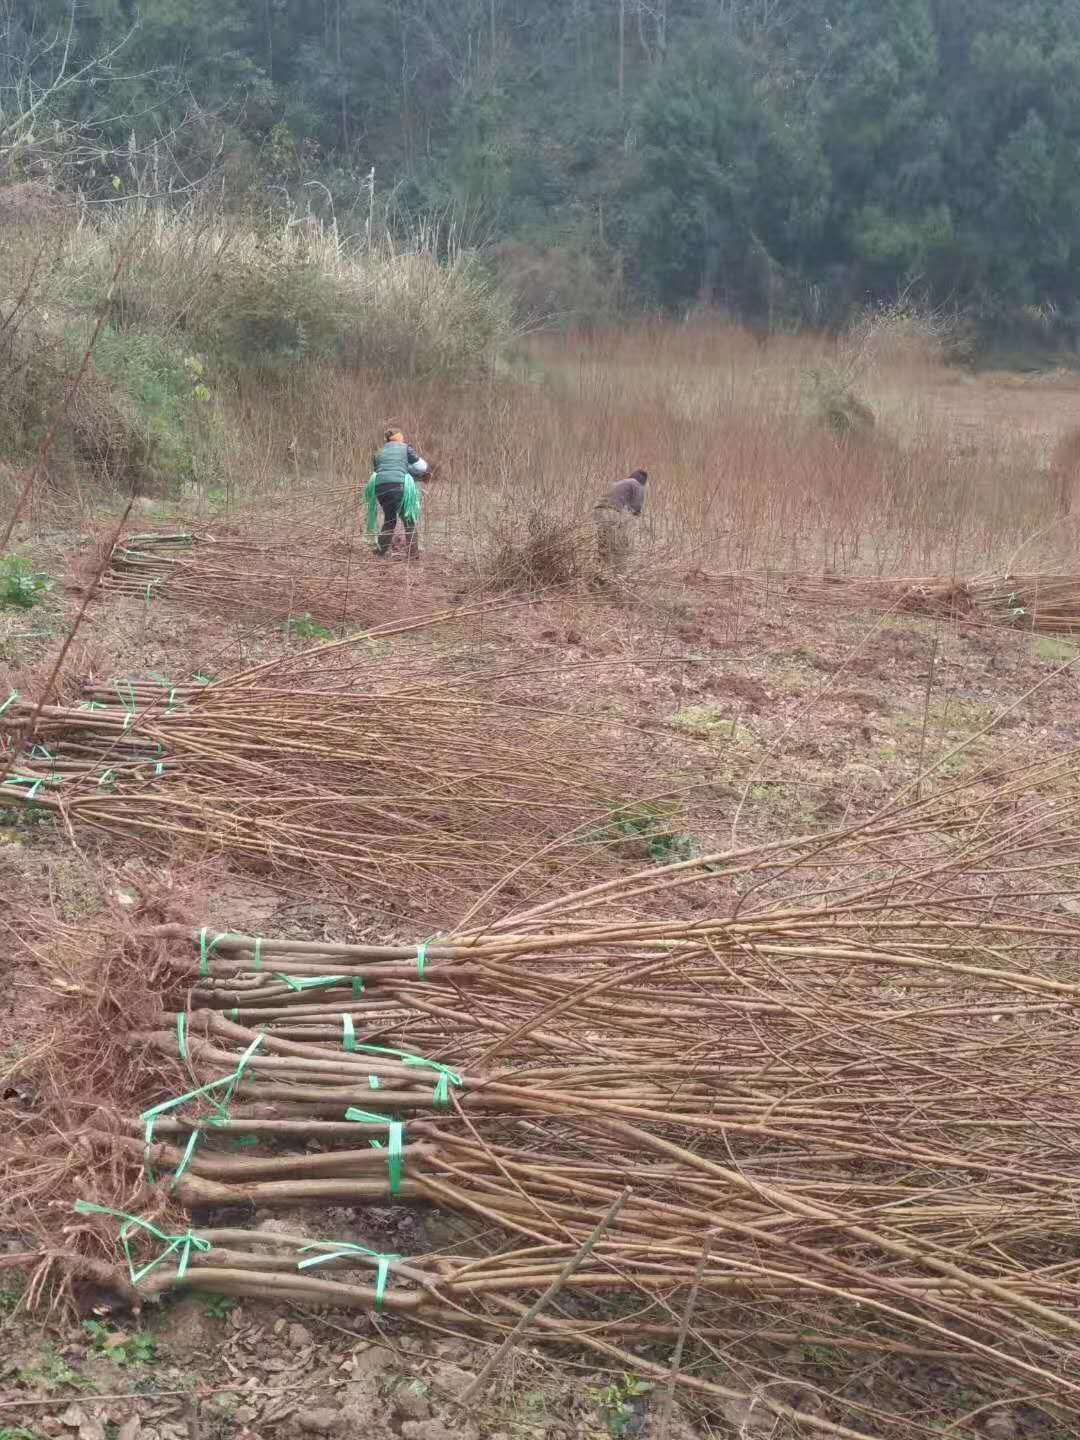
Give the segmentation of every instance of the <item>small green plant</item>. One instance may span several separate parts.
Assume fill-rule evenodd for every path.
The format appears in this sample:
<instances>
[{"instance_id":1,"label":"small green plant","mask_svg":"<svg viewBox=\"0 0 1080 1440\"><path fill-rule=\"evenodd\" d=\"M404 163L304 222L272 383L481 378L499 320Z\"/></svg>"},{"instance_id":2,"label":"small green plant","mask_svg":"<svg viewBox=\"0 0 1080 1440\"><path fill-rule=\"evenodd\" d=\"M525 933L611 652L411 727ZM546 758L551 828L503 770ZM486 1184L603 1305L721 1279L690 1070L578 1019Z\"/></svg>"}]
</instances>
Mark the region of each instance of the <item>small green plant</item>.
<instances>
[{"instance_id":1,"label":"small green plant","mask_svg":"<svg viewBox=\"0 0 1080 1440\"><path fill-rule=\"evenodd\" d=\"M234 1298L217 1294L208 1294L203 1297L204 1308L208 1317L217 1320L225 1320L236 1308L238 1303Z\"/></svg>"},{"instance_id":2,"label":"small green plant","mask_svg":"<svg viewBox=\"0 0 1080 1440\"><path fill-rule=\"evenodd\" d=\"M285 634L302 640L333 640L333 632L316 621L307 613L299 617L291 617L285 622L284 627Z\"/></svg>"},{"instance_id":3,"label":"small green plant","mask_svg":"<svg viewBox=\"0 0 1080 1440\"><path fill-rule=\"evenodd\" d=\"M34 571L22 556L11 554L0 557L0 604L23 609L30 609L41 601L54 587L55 582L47 575Z\"/></svg>"},{"instance_id":4,"label":"small green plant","mask_svg":"<svg viewBox=\"0 0 1080 1440\"><path fill-rule=\"evenodd\" d=\"M0 1315L13 1313L17 1308L22 1297L23 1290L19 1285L10 1283L0 1287ZM4 1058L17 1058L19 1053L19 1047L13 1046L3 1052Z\"/></svg>"},{"instance_id":5,"label":"small green plant","mask_svg":"<svg viewBox=\"0 0 1080 1440\"><path fill-rule=\"evenodd\" d=\"M1034 642L1034 651L1036 658L1048 663L1065 664L1075 660L1080 653L1080 649L1075 642L1058 637L1046 635L1037 637Z\"/></svg>"},{"instance_id":6,"label":"small green plant","mask_svg":"<svg viewBox=\"0 0 1080 1440\"><path fill-rule=\"evenodd\" d=\"M608 848L629 850L632 854L639 850L643 858L648 858L658 864L667 864L693 858L697 853L696 841L689 835L677 832L671 823L677 813L677 807L659 803L641 802L614 812L609 824L587 837L591 843L601 844Z\"/></svg>"},{"instance_id":7,"label":"small green plant","mask_svg":"<svg viewBox=\"0 0 1080 1440\"><path fill-rule=\"evenodd\" d=\"M49 1392L66 1388L85 1390L91 1388L89 1382L71 1367L51 1346L46 1346L32 1362L22 1367L16 1374L21 1383L32 1389L40 1389Z\"/></svg>"},{"instance_id":8,"label":"small green plant","mask_svg":"<svg viewBox=\"0 0 1080 1440\"><path fill-rule=\"evenodd\" d=\"M618 1440L626 1434L635 1416L635 1402L649 1395L655 1388L653 1384L625 1373L620 1381L615 1381L602 1388L589 1391L590 1397L600 1406L608 1432Z\"/></svg>"},{"instance_id":9,"label":"small green plant","mask_svg":"<svg viewBox=\"0 0 1080 1440\"><path fill-rule=\"evenodd\" d=\"M84 1321L83 1326L90 1338L95 1351L106 1356L117 1366L126 1367L152 1365L157 1359L157 1342L150 1336L116 1331L100 1321Z\"/></svg>"},{"instance_id":10,"label":"small green plant","mask_svg":"<svg viewBox=\"0 0 1080 1440\"><path fill-rule=\"evenodd\" d=\"M728 715L718 708L704 704L686 707L672 716L670 723L674 729L696 738L711 739L738 745L742 745L752 742L752 733L740 724L736 718Z\"/></svg>"},{"instance_id":11,"label":"small green plant","mask_svg":"<svg viewBox=\"0 0 1080 1440\"><path fill-rule=\"evenodd\" d=\"M12 1427L0 1426L0 1440L41 1440L39 1433L24 1427Z\"/></svg>"}]
</instances>

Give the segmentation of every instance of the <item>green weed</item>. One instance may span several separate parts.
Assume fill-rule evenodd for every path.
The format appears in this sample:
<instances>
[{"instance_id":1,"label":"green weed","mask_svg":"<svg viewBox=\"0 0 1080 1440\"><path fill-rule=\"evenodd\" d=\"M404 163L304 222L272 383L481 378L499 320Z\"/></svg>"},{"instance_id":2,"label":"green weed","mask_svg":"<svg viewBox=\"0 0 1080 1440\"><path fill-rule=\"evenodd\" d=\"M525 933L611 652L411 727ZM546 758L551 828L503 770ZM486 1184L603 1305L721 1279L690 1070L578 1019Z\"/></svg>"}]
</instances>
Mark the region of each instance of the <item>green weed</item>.
<instances>
[{"instance_id":1,"label":"green weed","mask_svg":"<svg viewBox=\"0 0 1080 1440\"><path fill-rule=\"evenodd\" d=\"M669 722L676 729L686 734L701 738L714 739L740 745L752 742L753 735L735 719L716 707L708 705L689 706L676 713Z\"/></svg>"},{"instance_id":2,"label":"green weed","mask_svg":"<svg viewBox=\"0 0 1080 1440\"><path fill-rule=\"evenodd\" d=\"M20 1382L31 1389L42 1389L49 1392L66 1388L81 1390L92 1389L90 1383L70 1366L51 1346L47 1346L40 1353L35 1361L21 1368L16 1374Z\"/></svg>"},{"instance_id":3,"label":"green weed","mask_svg":"<svg viewBox=\"0 0 1080 1440\"><path fill-rule=\"evenodd\" d=\"M655 1388L653 1384L625 1374L620 1381L615 1381L600 1389L589 1390L589 1396L601 1407L607 1431L618 1440L626 1434L635 1416L634 1402L648 1396Z\"/></svg>"},{"instance_id":4,"label":"green weed","mask_svg":"<svg viewBox=\"0 0 1080 1440\"><path fill-rule=\"evenodd\" d=\"M1080 647L1075 642L1054 636L1037 636L1033 644L1033 652L1036 658L1047 663L1064 664L1075 660L1080 653Z\"/></svg>"},{"instance_id":5,"label":"green weed","mask_svg":"<svg viewBox=\"0 0 1080 1440\"><path fill-rule=\"evenodd\" d=\"M669 864L677 861L692 859L697 853L697 846L692 836L675 831L671 823L679 811L677 807L660 803L642 802L614 812L610 823L587 837L588 841L610 848L626 847L626 841L640 846L644 855L658 864Z\"/></svg>"},{"instance_id":6,"label":"green weed","mask_svg":"<svg viewBox=\"0 0 1080 1440\"><path fill-rule=\"evenodd\" d=\"M215 1294L208 1294L203 1297L203 1306L209 1318L220 1320L224 1320L236 1309L238 1301L231 1297Z\"/></svg>"},{"instance_id":7,"label":"green weed","mask_svg":"<svg viewBox=\"0 0 1080 1440\"><path fill-rule=\"evenodd\" d=\"M24 1427L14 1427L0 1426L0 1440L41 1440L39 1433Z\"/></svg>"},{"instance_id":8,"label":"green weed","mask_svg":"<svg viewBox=\"0 0 1080 1440\"><path fill-rule=\"evenodd\" d=\"M121 1367L154 1365L157 1359L157 1341L150 1336L141 1334L129 1334L113 1330L110 1326L98 1321L84 1321L83 1326L90 1338L95 1351L104 1355L114 1364Z\"/></svg>"},{"instance_id":9,"label":"green weed","mask_svg":"<svg viewBox=\"0 0 1080 1440\"><path fill-rule=\"evenodd\" d=\"M55 582L47 575L34 571L24 557L13 554L0 557L0 604L28 610L42 601L47 594L53 590Z\"/></svg>"},{"instance_id":10,"label":"green weed","mask_svg":"<svg viewBox=\"0 0 1080 1440\"><path fill-rule=\"evenodd\" d=\"M286 636L303 640L332 640L334 636L331 630L313 620L312 615L308 613L299 617L290 617L285 623L283 627Z\"/></svg>"},{"instance_id":11,"label":"green weed","mask_svg":"<svg viewBox=\"0 0 1080 1440\"><path fill-rule=\"evenodd\" d=\"M17 1309L22 1297L23 1291L22 1287L16 1283L9 1283L0 1288L0 1315L10 1315ZM5 1068L9 1061L15 1061L20 1058L21 1046L13 1045L4 1051L0 1057L0 1061Z\"/></svg>"}]
</instances>

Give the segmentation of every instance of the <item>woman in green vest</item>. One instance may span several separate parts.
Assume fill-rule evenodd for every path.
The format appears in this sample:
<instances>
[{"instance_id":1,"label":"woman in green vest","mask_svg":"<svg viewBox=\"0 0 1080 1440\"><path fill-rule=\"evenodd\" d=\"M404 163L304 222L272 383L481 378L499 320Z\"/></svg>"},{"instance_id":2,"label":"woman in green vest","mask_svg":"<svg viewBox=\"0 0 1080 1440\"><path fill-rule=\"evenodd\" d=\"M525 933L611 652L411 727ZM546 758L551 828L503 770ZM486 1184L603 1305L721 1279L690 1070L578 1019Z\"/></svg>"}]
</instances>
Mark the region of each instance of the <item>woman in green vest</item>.
<instances>
[{"instance_id":1,"label":"woman in green vest","mask_svg":"<svg viewBox=\"0 0 1080 1440\"><path fill-rule=\"evenodd\" d=\"M428 463L406 442L400 427L392 425L385 430L385 444L373 455L373 471L365 491L368 532L377 533L376 554L384 557L390 551L398 519L402 521L406 535L406 556L411 559L419 556L417 530L421 509L421 495L415 479L429 473ZM378 520L378 509L382 510L382 524Z\"/></svg>"}]
</instances>

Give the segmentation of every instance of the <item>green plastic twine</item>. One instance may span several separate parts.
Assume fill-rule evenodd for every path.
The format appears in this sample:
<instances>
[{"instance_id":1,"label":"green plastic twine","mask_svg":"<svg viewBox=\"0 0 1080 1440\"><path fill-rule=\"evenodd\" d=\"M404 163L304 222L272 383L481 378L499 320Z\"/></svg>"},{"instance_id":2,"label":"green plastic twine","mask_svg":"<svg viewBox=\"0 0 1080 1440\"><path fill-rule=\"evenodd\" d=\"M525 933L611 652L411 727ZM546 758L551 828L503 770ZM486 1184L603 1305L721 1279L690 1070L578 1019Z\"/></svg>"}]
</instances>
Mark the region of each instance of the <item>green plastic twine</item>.
<instances>
[{"instance_id":1,"label":"green plastic twine","mask_svg":"<svg viewBox=\"0 0 1080 1440\"><path fill-rule=\"evenodd\" d=\"M20 691L13 690L0 707L0 716L19 698Z\"/></svg>"},{"instance_id":2,"label":"green plastic twine","mask_svg":"<svg viewBox=\"0 0 1080 1440\"><path fill-rule=\"evenodd\" d=\"M226 938L227 932L218 933L211 942L207 940L208 927L203 927L199 933L200 959L200 976L208 976L210 972L210 959L214 951L220 942Z\"/></svg>"},{"instance_id":3,"label":"green plastic twine","mask_svg":"<svg viewBox=\"0 0 1080 1440\"><path fill-rule=\"evenodd\" d=\"M177 1014L177 1041L180 1058L186 1061L189 1057L188 1053L187 1036L187 1014L182 1012Z\"/></svg>"},{"instance_id":4,"label":"green plastic twine","mask_svg":"<svg viewBox=\"0 0 1080 1440\"><path fill-rule=\"evenodd\" d=\"M54 776L21 776L17 775L8 777L3 783L9 786L17 786L26 785L28 789L25 799L32 802L43 785L58 786L61 782L60 777Z\"/></svg>"},{"instance_id":5,"label":"green plastic twine","mask_svg":"<svg viewBox=\"0 0 1080 1440\"><path fill-rule=\"evenodd\" d=\"M364 1247L346 1242L317 1242L302 1247L300 1254L332 1244L334 1248L327 1253L311 1257L298 1263L297 1270L303 1271L328 1262L353 1255L363 1255L375 1259L377 1266L377 1272L375 1292L375 1307L377 1311L382 1311L391 1265L400 1262L402 1256L395 1254L383 1254Z\"/></svg>"},{"instance_id":6,"label":"green plastic twine","mask_svg":"<svg viewBox=\"0 0 1080 1440\"><path fill-rule=\"evenodd\" d=\"M164 1262L175 1252L180 1251L177 1266L177 1281L184 1279L193 1252L208 1253L212 1248L210 1243L197 1235L190 1229L182 1234L169 1235L147 1221L127 1213L81 1200L74 1203L74 1209L78 1214L111 1216L122 1221L119 1236L128 1266L131 1280L134 1285ZM139 1230L161 1242L167 1248L155 1259L136 1271L130 1236L134 1230Z\"/></svg>"},{"instance_id":7,"label":"green plastic twine","mask_svg":"<svg viewBox=\"0 0 1080 1440\"><path fill-rule=\"evenodd\" d=\"M154 1129L157 1118L195 1099L225 1089L225 1094L216 1102L217 1114L211 1122L222 1123L228 1119L228 1110L246 1068L265 1037L261 1032L242 1055L235 1070L229 1074L169 1101L164 1102L142 1113L140 1117L144 1124L144 1139L147 1149L153 1142ZM179 1182L189 1165L197 1145L203 1134L202 1129L194 1129L189 1139L180 1164L171 1180L174 1186Z\"/></svg>"},{"instance_id":8,"label":"green plastic twine","mask_svg":"<svg viewBox=\"0 0 1080 1440\"><path fill-rule=\"evenodd\" d=\"M427 954L428 942L422 942L417 948L417 969L419 978L424 979L427 960Z\"/></svg>"},{"instance_id":9,"label":"green plastic twine","mask_svg":"<svg viewBox=\"0 0 1080 1440\"><path fill-rule=\"evenodd\" d=\"M461 1076L449 1067L429 1059L398 1050L378 1046L361 1044L347 1047L363 1053L382 1055L397 1059L409 1067L430 1069L438 1074L432 1101L438 1106L449 1106L449 1084L459 1088L463 1085Z\"/></svg>"},{"instance_id":10,"label":"green plastic twine","mask_svg":"<svg viewBox=\"0 0 1080 1440\"><path fill-rule=\"evenodd\" d=\"M279 973L274 976L291 990L296 992L324 988L328 988L348 983L348 977L344 976L318 977L298 978Z\"/></svg>"},{"instance_id":11,"label":"green plastic twine","mask_svg":"<svg viewBox=\"0 0 1080 1440\"><path fill-rule=\"evenodd\" d=\"M262 938L256 938L255 941L254 951L253 968L257 971L261 970L263 965L262 952L262 948L263 942Z\"/></svg>"},{"instance_id":12,"label":"green plastic twine","mask_svg":"<svg viewBox=\"0 0 1080 1440\"><path fill-rule=\"evenodd\" d=\"M404 1123L383 1116L351 1107L345 1111L345 1119L357 1123L385 1126L388 1132L388 1170L391 1193L396 1195L400 1191L404 1169L404 1161L402 1150ZM381 1148L382 1142L372 1141L373 1148Z\"/></svg>"},{"instance_id":13,"label":"green plastic twine","mask_svg":"<svg viewBox=\"0 0 1080 1440\"><path fill-rule=\"evenodd\" d=\"M355 1052L357 1048L354 1025L351 1015L346 1014L342 1014L343 1036L343 1047L346 1052Z\"/></svg>"},{"instance_id":14,"label":"green plastic twine","mask_svg":"<svg viewBox=\"0 0 1080 1440\"><path fill-rule=\"evenodd\" d=\"M381 1082L380 1077L374 1074L370 1074L368 1078L369 1087L374 1090L377 1090L381 1088Z\"/></svg>"}]
</instances>

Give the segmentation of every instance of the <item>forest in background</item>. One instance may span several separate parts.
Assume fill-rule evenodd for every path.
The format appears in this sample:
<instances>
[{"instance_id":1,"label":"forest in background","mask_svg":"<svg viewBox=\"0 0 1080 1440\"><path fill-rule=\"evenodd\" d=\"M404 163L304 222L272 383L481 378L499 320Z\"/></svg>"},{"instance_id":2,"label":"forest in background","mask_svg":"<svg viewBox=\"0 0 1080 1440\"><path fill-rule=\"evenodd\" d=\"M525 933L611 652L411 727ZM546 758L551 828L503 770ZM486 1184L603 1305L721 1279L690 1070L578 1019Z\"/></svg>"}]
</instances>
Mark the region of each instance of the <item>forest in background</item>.
<instances>
[{"instance_id":1,"label":"forest in background","mask_svg":"<svg viewBox=\"0 0 1080 1440\"><path fill-rule=\"evenodd\" d=\"M140 0L0 0L0 173L9 180L45 176L104 206L138 193L187 195L211 187L231 205L314 213L358 232L375 220L451 214L511 275L530 313L602 319L622 306L712 304L772 328L842 324L857 307L899 295L973 316L986 328L1072 346L1080 331L1075 279L1080 248L1080 7L1065 0L577 0Z\"/></svg>"}]
</instances>

